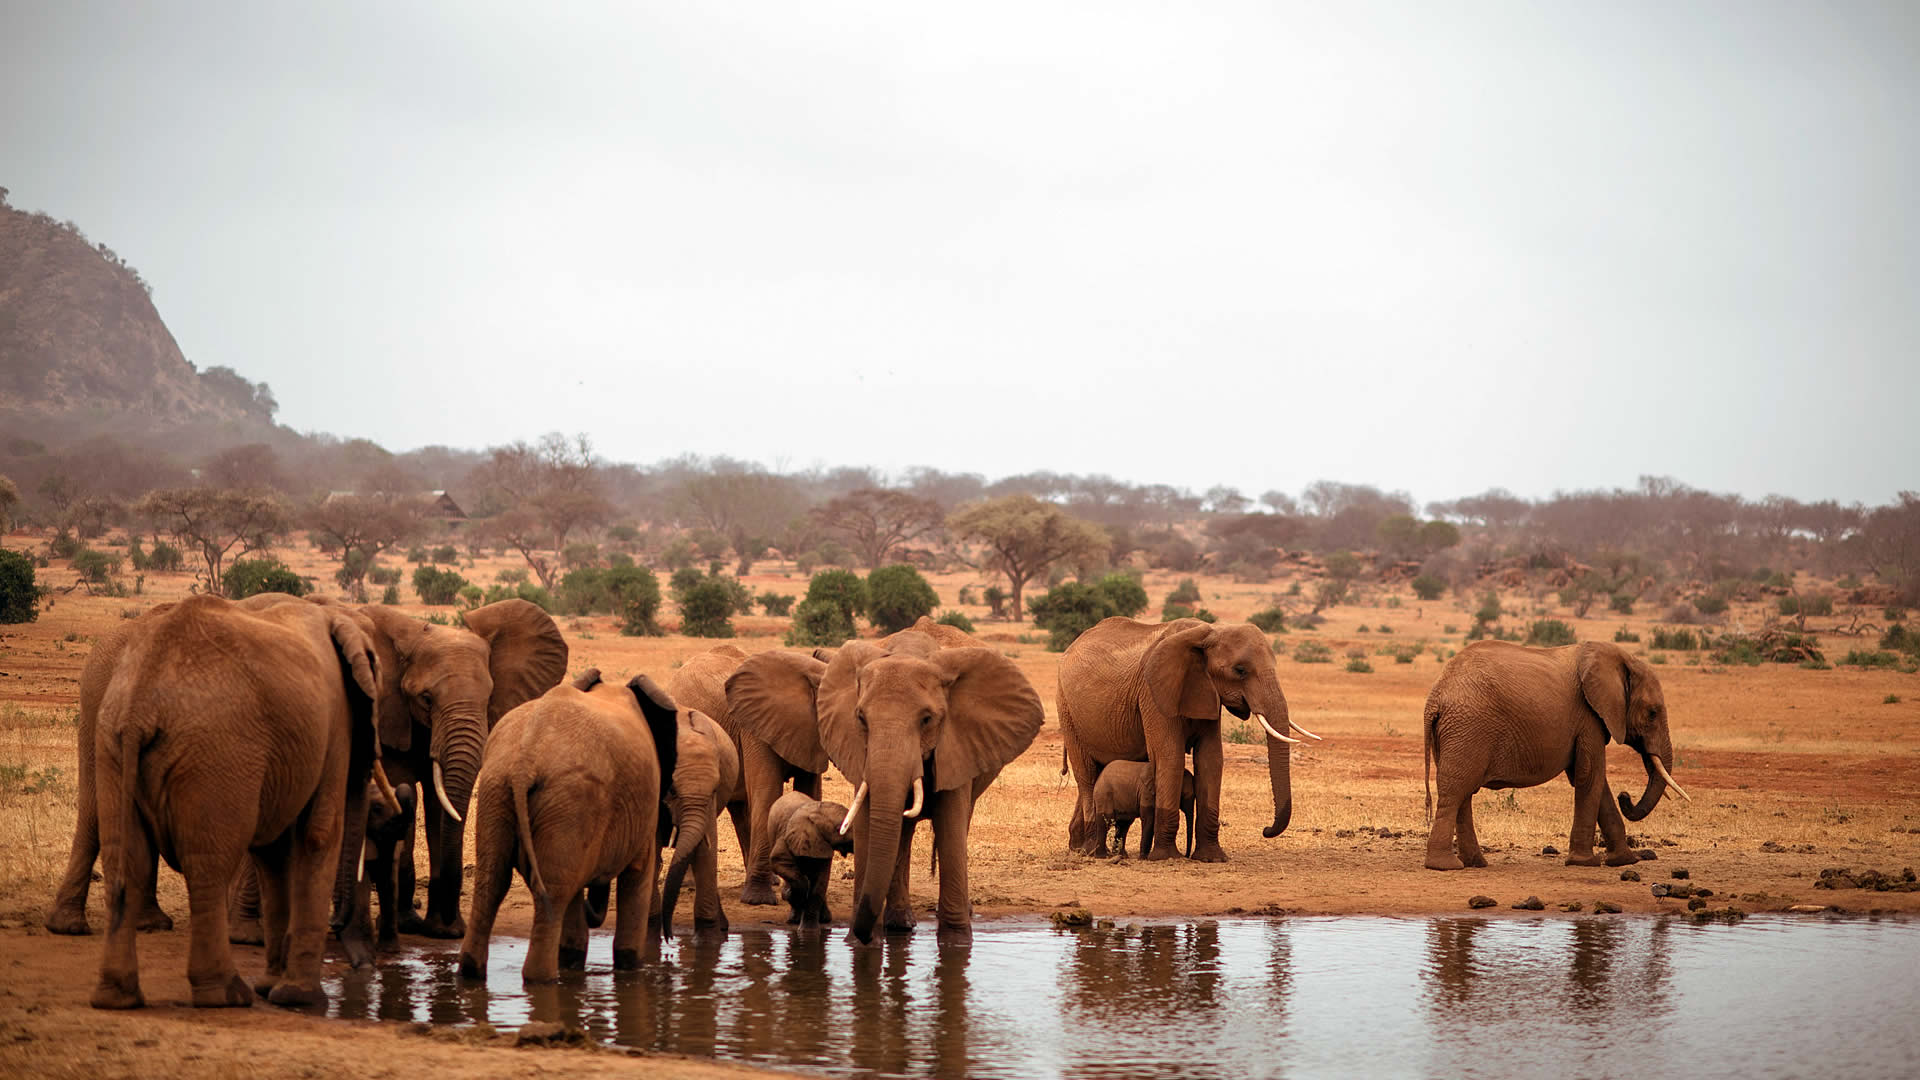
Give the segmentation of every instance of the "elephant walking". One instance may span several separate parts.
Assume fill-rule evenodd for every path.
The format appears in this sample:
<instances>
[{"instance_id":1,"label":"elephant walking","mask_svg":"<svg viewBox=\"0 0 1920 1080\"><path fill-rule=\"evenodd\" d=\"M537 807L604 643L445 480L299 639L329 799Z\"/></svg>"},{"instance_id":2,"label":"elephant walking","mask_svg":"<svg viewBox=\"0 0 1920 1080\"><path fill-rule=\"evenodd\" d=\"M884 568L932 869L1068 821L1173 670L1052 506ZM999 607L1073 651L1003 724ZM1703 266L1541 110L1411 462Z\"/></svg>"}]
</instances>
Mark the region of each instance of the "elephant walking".
<instances>
[{"instance_id":1,"label":"elephant walking","mask_svg":"<svg viewBox=\"0 0 1920 1080\"><path fill-rule=\"evenodd\" d=\"M592 669L572 683L559 686L503 717L489 745L476 786L476 870L459 965L463 978L484 979L494 919L517 869L533 895L536 911L522 978L527 983L554 982L560 969L584 966L589 919L586 893L613 887L618 908L613 959L617 970L639 967L643 948L655 940L647 929L659 861L658 827L663 779L674 775L680 712L665 692L643 674L622 685L604 682Z\"/></svg>"},{"instance_id":2,"label":"elephant walking","mask_svg":"<svg viewBox=\"0 0 1920 1080\"><path fill-rule=\"evenodd\" d=\"M1670 774L1672 751L1664 693L1651 665L1611 643L1594 642L1550 648L1534 648L1488 640L1469 645L1448 662L1423 709L1423 745L1433 778L1427 795L1433 820L1424 866L1440 871L1488 865L1472 824L1471 797L1478 790L1536 786L1564 773L1576 794L1566 865L1628 865L1638 860L1628 846L1622 816L1636 822L1646 817L1668 788L1687 798ZM1615 808L1606 776L1605 747L1610 740L1633 748L1642 758L1649 783L1637 804L1622 792ZM1605 860L1593 850L1596 824L1607 845Z\"/></svg>"},{"instance_id":3,"label":"elephant walking","mask_svg":"<svg viewBox=\"0 0 1920 1080\"><path fill-rule=\"evenodd\" d=\"M109 930L93 1006L126 1009L142 1005L132 907L151 893L155 851L188 880L192 938L188 971L195 1006L249 1006L256 991L276 1004L312 1006L327 1000L319 982L329 900L342 847L359 852L370 776L381 780L376 722L380 664L362 625L342 609L296 602L250 607L203 595L183 601L141 623L121 642L118 662L98 701L92 777L109 912ZM267 931L267 974L250 989L235 971L226 927L228 886L249 854L259 874Z\"/></svg>"},{"instance_id":4,"label":"elephant walking","mask_svg":"<svg viewBox=\"0 0 1920 1080\"><path fill-rule=\"evenodd\" d=\"M1240 719L1256 718L1265 731L1275 817L1262 834L1271 839L1285 830L1291 817L1290 744L1300 741L1284 733L1287 726L1318 739L1290 720L1267 636L1249 624L1212 624L1188 618L1159 624L1112 616L1086 631L1063 653L1058 672L1058 706L1067 762L1078 784L1079 797L1069 831L1070 845L1091 853L1113 825L1095 809L1094 792L1100 769L1111 761L1147 761L1155 772L1150 860L1175 856L1185 756L1192 752L1197 843L1190 857L1202 861L1226 861L1219 839L1220 803L1224 760L1220 719L1222 707Z\"/></svg>"}]
</instances>

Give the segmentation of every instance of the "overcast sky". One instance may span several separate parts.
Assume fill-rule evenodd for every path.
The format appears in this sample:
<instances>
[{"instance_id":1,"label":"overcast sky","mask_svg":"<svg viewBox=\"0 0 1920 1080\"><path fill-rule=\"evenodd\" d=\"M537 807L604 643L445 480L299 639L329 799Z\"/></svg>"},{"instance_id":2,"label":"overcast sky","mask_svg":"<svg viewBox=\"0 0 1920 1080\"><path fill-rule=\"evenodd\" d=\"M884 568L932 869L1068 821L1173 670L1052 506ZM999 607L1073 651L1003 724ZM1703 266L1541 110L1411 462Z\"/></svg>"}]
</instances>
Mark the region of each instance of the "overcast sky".
<instances>
[{"instance_id":1,"label":"overcast sky","mask_svg":"<svg viewBox=\"0 0 1920 1080\"><path fill-rule=\"evenodd\" d=\"M13 0L0 19L0 178L14 205L73 220L136 265L188 359L270 382L290 426L369 437L395 450L436 443L480 447L553 430L584 431L614 460L724 454L788 470L819 464L926 465L998 476L1040 468L1257 493L1327 478L1409 490L1423 502L1501 485L1530 496L1667 474L1713 490L1885 503L1920 477L1920 3L1299 4L475 4L139 4Z\"/></svg>"}]
</instances>

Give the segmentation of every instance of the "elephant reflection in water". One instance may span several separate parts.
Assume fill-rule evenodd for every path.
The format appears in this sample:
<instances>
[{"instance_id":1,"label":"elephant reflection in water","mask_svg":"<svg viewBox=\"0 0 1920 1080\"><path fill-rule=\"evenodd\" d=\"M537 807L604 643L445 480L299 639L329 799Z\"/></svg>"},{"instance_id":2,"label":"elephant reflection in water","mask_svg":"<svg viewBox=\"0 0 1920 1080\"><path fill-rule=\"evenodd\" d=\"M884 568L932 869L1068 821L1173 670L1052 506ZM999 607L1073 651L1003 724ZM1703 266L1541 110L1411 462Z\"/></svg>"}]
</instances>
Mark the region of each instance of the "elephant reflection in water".
<instances>
[{"instance_id":1,"label":"elephant reflection in water","mask_svg":"<svg viewBox=\"0 0 1920 1080\"><path fill-rule=\"evenodd\" d=\"M852 952L853 986L851 1013L860 1020L853 1026L851 1045L853 1060L866 1070L896 1074L908 1073L915 1041L908 1038L913 1006L907 975L916 940L909 936L892 940L886 949L857 949Z\"/></svg>"},{"instance_id":2,"label":"elephant reflection in water","mask_svg":"<svg viewBox=\"0 0 1920 1080\"><path fill-rule=\"evenodd\" d=\"M1219 972L1221 952L1218 925L1206 922L1181 926L1148 926L1135 931L1124 929L1083 931L1076 935L1066 962L1064 1003L1068 1012L1066 1027L1126 1031L1159 1023L1168 1013L1205 1013L1220 1005L1221 976Z\"/></svg>"},{"instance_id":3,"label":"elephant reflection in water","mask_svg":"<svg viewBox=\"0 0 1920 1080\"><path fill-rule=\"evenodd\" d=\"M1492 923L1482 919L1436 919L1429 925L1425 999L1440 1028L1485 1036L1503 1025L1518 1024L1538 1029L1544 1011L1538 1007L1518 1016L1511 1006L1520 1000L1547 1007L1543 1015L1563 1017L1563 1022L1584 1029L1596 1021L1615 1020L1619 1029L1639 1028L1673 1008L1667 990L1672 976L1666 941L1671 929L1665 920L1630 921L1586 917L1568 922ZM1553 940L1563 926L1567 939Z\"/></svg>"}]
</instances>

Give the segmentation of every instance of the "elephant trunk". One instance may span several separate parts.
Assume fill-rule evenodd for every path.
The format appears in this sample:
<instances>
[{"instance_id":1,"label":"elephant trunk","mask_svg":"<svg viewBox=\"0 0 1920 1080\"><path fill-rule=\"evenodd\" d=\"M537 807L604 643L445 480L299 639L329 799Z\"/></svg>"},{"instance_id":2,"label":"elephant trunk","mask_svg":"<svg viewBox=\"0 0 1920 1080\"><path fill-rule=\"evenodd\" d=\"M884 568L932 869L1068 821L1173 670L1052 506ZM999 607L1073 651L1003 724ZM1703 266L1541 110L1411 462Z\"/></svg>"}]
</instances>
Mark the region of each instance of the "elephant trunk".
<instances>
[{"instance_id":1,"label":"elephant trunk","mask_svg":"<svg viewBox=\"0 0 1920 1080\"><path fill-rule=\"evenodd\" d=\"M486 733L484 722L479 718L450 718L435 721L436 732L445 731L433 755L436 771L434 779L436 795L452 818L463 819L467 811L484 752ZM448 823L449 827L459 828L459 821Z\"/></svg>"},{"instance_id":2,"label":"elephant trunk","mask_svg":"<svg viewBox=\"0 0 1920 1080\"><path fill-rule=\"evenodd\" d=\"M1627 820L1636 822L1646 818L1665 793L1668 783L1668 773L1662 757L1653 749L1642 749L1641 754L1647 777L1647 786L1638 802L1633 802L1623 790L1618 796L1621 812ZM1670 760L1671 752L1669 748L1665 753L1666 760Z\"/></svg>"},{"instance_id":3,"label":"elephant trunk","mask_svg":"<svg viewBox=\"0 0 1920 1080\"><path fill-rule=\"evenodd\" d=\"M904 811L908 804L910 783L909 768L896 766L869 778L870 792L857 835L860 841L856 856L858 875L855 911L852 924L853 935L862 943L871 943L876 925L883 916L898 858ZM916 760L908 764L917 771L920 763Z\"/></svg>"},{"instance_id":4,"label":"elephant trunk","mask_svg":"<svg viewBox=\"0 0 1920 1080\"><path fill-rule=\"evenodd\" d=\"M1291 744L1269 734L1267 738L1268 769L1274 807L1274 815L1272 824L1262 829L1264 838L1273 838L1284 832L1289 825L1292 811L1290 768ZM1276 714L1281 723L1285 722L1286 710L1283 704Z\"/></svg>"},{"instance_id":5,"label":"elephant trunk","mask_svg":"<svg viewBox=\"0 0 1920 1080\"><path fill-rule=\"evenodd\" d=\"M673 809L674 821L678 828L673 854L664 879L661 915L663 934L671 936L673 916L686 871L702 844L708 841L712 802L709 797L703 800L679 799Z\"/></svg>"}]
</instances>

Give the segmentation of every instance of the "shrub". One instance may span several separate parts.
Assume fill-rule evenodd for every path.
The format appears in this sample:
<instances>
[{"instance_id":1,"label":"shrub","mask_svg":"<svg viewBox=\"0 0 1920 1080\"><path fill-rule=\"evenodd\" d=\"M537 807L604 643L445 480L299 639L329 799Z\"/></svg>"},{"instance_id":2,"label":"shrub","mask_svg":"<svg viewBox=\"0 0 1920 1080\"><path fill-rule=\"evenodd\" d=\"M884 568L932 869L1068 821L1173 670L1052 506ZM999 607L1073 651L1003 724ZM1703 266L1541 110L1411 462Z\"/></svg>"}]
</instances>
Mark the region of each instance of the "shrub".
<instances>
[{"instance_id":1,"label":"shrub","mask_svg":"<svg viewBox=\"0 0 1920 1080\"><path fill-rule=\"evenodd\" d=\"M1882 704L1899 704L1902 700L1898 694L1892 693L1887 693L1882 700Z\"/></svg>"},{"instance_id":2,"label":"shrub","mask_svg":"<svg viewBox=\"0 0 1920 1080\"><path fill-rule=\"evenodd\" d=\"M1446 591L1447 585L1444 580L1432 574L1422 573L1411 581L1411 586L1416 596L1423 601L1431 601L1439 599Z\"/></svg>"},{"instance_id":3,"label":"shrub","mask_svg":"<svg viewBox=\"0 0 1920 1080\"><path fill-rule=\"evenodd\" d=\"M1610 597L1609 606L1611 611L1622 614L1633 614L1635 597L1625 592L1616 592Z\"/></svg>"},{"instance_id":4,"label":"shrub","mask_svg":"<svg viewBox=\"0 0 1920 1080\"><path fill-rule=\"evenodd\" d=\"M62 528L49 543L49 552L53 558L69 559L82 547L81 541Z\"/></svg>"},{"instance_id":5,"label":"shrub","mask_svg":"<svg viewBox=\"0 0 1920 1080\"><path fill-rule=\"evenodd\" d=\"M678 537L666 546L661 555L662 566L675 571L691 567L698 553L692 542L684 537Z\"/></svg>"},{"instance_id":6,"label":"shrub","mask_svg":"<svg viewBox=\"0 0 1920 1080\"><path fill-rule=\"evenodd\" d=\"M982 600L989 607L991 616L995 618L1004 618L1004 606L1008 598L1006 592L995 584L984 589L982 595Z\"/></svg>"},{"instance_id":7,"label":"shrub","mask_svg":"<svg viewBox=\"0 0 1920 1080\"><path fill-rule=\"evenodd\" d=\"M1752 639L1744 636L1727 638L1720 648L1712 652L1709 657L1713 662L1726 665L1757 666L1764 660L1760 650Z\"/></svg>"},{"instance_id":8,"label":"shrub","mask_svg":"<svg viewBox=\"0 0 1920 1080\"><path fill-rule=\"evenodd\" d=\"M1557 646L1576 644L1578 639L1572 628L1565 622L1555 619L1544 619L1533 622L1526 637L1525 644L1539 646Z\"/></svg>"},{"instance_id":9,"label":"shrub","mask_svg":"<svg viewBox=\"0 0 1920 1080\"><path fill-rule=\"evenodd\" d=\"M1883 608L1883 617L1889 622L1904 622L1907 617L1907 610L1903 607L1895 605Z\"/></svg>"},{"instance_id":10,"label":"shrub","mask_svg":"<svg viewBox=\"0 0 1920 1080\"><path fill-rule=\"evenodd\" d=\"M733 615L751 615L755 599L749 588L738 577L725 577L712 574L711 579L719 581L727 591L730 601Z\"/></svg>"},{"instance_id":11,"label":"shrub","mask_svg":"<svg viewBox=\"0 0 1920 1080\"><path fill-rule=\"evenodd\" d=\"M1103 589L1074 582L1066 582L1056 586L1030 603L1029 608L1036 626L1050 631L1047 648L1055 652L1062 652L1080 635L1102 620L1114 614L1108 595ZM1169 605L1167 610L1172 610L1178 605Z\"/></svg>"},{"instance_id":12,"label":"shrub","mask_svg":"<svg viewBox=\"0 0 1920 1080\"><path fill-rule=\"evenodd\" d=\"M1420 645L1397 645L1389 647L1388 654L1392 656L1397 664L1412 664L1423 650Z\"/></svg>"},{"instance_id":13,"label":"shrub","mask_svg":"<svg viewBox=\"0 0 1920 1080\"><path fill-rule=\"evenodd\" d=\"M460 590L469 583L454 570L441 570L429 565L423 565L416 568L412 580L413 588L422 603L432 605L445 605L454 603Z\"/></svg>"},{"instance_id":14,"label":"shrub","mask_svg":"<svg viewBox=\"0 0 1920 1080\"><path fill-rule=\"evenodd\" d=\"M0 548L0 624L17 624L31 622L37 618L38 591L34 579L34 565L31 559L21 553Z\"/></svg>"},{"instance_id":15,"label":"shrub","mask_svg":"<svg viewBox=\"0 0 1920 1080\"><path fill-rule=\"evenodd\" d=\"M1123 572L1115 572L1106 575L1099 580L1094 587L1104 594L1114 615L1134 617L1147 609L1150 601L1144 588L1134 575Z\"/></svg>"},{"instance_id":16,"label":"shrub","mask_svg":"<svg viewBox=\"0 0 1920 1080\"><path fill-rule=\"evenodd\" d=\"M1375 632L1383 634L1389 634L1393 633L1392 627L1384 622L1375 626Z\"/></svg>"},{"instance_id":17,"label":"shrub","mask_svg":"<svg viewBox=\"0 0 1920 1080\"><path fill-rule=\"evenodd\" d=\"M525 567L499 570L495 576L496 582L515 585L529 581L529 573Z\"/></svg>"},{"instance_id":18,"label":"shrub","mask_svg":"<svg viewBox=\"0 0 1920 1080\"><path fill-rule=\"evenodd\" d=\"M1694 599L1693 604L1694 608L1703 614L1711 616L1725 613L1729 606L1729 593L1717 587L1707 593Z\"/></svg>"},{"instance_id":19,"label":"shrub","mask_svg":"<svg viewBox=\"0 0 1920 1080\"><path fill-rule=\"evenodd\" d=\"M1615 643L1638 643L1642 640L1637 633L1631 632L1624 628L1616 629L1613 639Z\"/></svg>"},{"instance_id":20,"label":"shrub","mask_svg":"<svg viewBox=\"0 0 1920 1080\"><path fill-rule=\"evenodd\" d=\"M1480 607L1475 611L1473 616L1477 623L1483 624L1490 623L1499 619L1504 612L1496 593L1490 590L1482 596Z\"/></svg>"},{"instance_id":21,"label":"shrub","mask_svg":"<svg viewBox=\"0 0 1920 1080\"><path fill-rule=\"evenodd\" d=\"M1874 669L1892 669L1899 665L1899 656L1893 652L1853 649L1840 661L1843 665Z\"/></svg>"},{"instance_id":22,"label":"shrub","mask_svg":"<svg viewBox=\"0 0 1920 1080\"><path fill-rule=\"evenodd\" d=\"M402 601L398 584L388 584L381 595L380 604L389 606L396 605Z\"/></svg>"},{"instance_id":23,"label":"shrub","mask_svg":"<svg viewBox=\"0 0 1920 1080\"><path fill-rule=\"evenodd\" d=\"M447 544L434 547L430 554L431 561L436 564L456 564L459 560L459 554L455 545Z\"/></svg>"},{"instance_id":24,"label":"shrub","mask_svg":"<svg viewBox=\"0 0 1920 1080\"><path fill-rule=\"evenodd\" d=\"M1202 600L1202 595L1193 578L1187 578L1182 580L1173 592L1167 597L1167 604L1194 604Z\"/></svg>"},{"instance_id":25,"label":"shrub","mask_svg":"<svg viewBox=\"0 0 1920 1080\"><path fill-rule=\"evenodd\" d=\"M974 626L966 615L959 611L948 611L941 614L935 621L940 624L954 627L971 635L974 631Z\"/></svg>"},{"instance_id":26,"label":"shrub","mask_svg":"<svg viewBox=\"0 0 1920 1080\"><path fill-rule=\"evenodd\" d=\"M1662 627L1654 627L1651 632L1650 647L1655 650L1692 651L1700 647L1700 642L1694 633L1687 629L1669 630Z\"/></svg>"},{"instance_id":27,"label":"shrub","mask_svg":"<svg viewBox=\"0 0 1920 1080\"><path fill-rule=\"evenodd\" d=\"M785 594L779 594L769 590L759 595L758 601L765 613L770 616L788 616L796 600L796 596Z\"/></svg>"},{"instance_id":28,"label":"shrub","mask_svg":"<svg viewBox=\"0 0 1920 1080\"><path fill-rule=\"evenodd\" d=\"M184 566L184 557L180 549L173 545L165 542L156 542L147 559L148 568L154 571L167 572L177 572Z\"/></svg>"},{"instance_id":29,"label":"shrub","mask_svg":"<svg viewBox=\"0 0 1920 1080\"><path fill-rule=\"evenodd\" d=\"M977 602L973 593L972 586L968 585L960 587L957 602L964 605L970 605Z\"/></svg>"},{"instance_id":30,"label":"shrub","mask_svg":"<svg viewBox=\"0 0 1920 1080\"><path fill-rule=\"evenodd\" d=\"M792 647L837 647L855 635L851 616L833 599L815 599L811 597L802 601L793 609L792 626L783 639L786 645Z\"/></svg>"},{"instance_id":31,"label":"shrub","mask_svg":"<svg viewBox=\"0 0 1920 1080\"><path fill-rule=\"evenodd\" d=\"M1193 608L1187 605L1169 602L1162 607L1161 622L1170 622L1179 619L1195 617Z\"/></svg>"},{"instance_id":32,"label":"shrub","mask_svg":"<svg viewBox=\"0 0 1920 1080\"><path fill-rule=\"evenodd\" d=\"M854 573L843 569L830 569L814 574L809 582L806 600L830 603L841 612L851 628L853 616L861 615L867 610L868 596L866 583Z\"/></svg>"},{"instance_id":33,"label":"shrub","mask_svg":"<svg viewBox=\"0 0 1920 1080\"><path fill-rule=\"evenodd\" d=\"M1666 621L1687 625L1698 623L1700 619L1698 611L1689 603L1682 601L1670 606L1666 614Z\"/></svg>"},{"instance_id":34,"label":"shrub","mask_svg":"<svg viewBox=\"0 0 1920 1080\"><path fill-rule=\"evenodd\" d=\"M1350 658L1345 668L1348 673L1372 673L1374 669L1364 657Z\"/></svg>"},{"instance_id":35,"label":"shrub","mask_svg":"<svg viewBox=\"0 0 1920 1080\"><path fill-rule=\"evenodd\" d=\"M375 565L368 571L367 580L374 585L389 586L397 585L401 580L401 570L397 567L388 567Z\"/></svg>"},{"instance_id":36,"label":"shrub","mask_svg":"<svg viewBox=\"0 0 1920 1080\"><path fill-rule=\"evenodd\" d=\"M422 546L415 546L409 549L406 558L409 563L422 564L429 562L429 554L426 548Z\"/></svg>"},{"instance_id":37,"label":"shrub","mask_svg":"<svg viewBox=\"0 0 1920 1080\"><path fill-rule=\"evenodd\" d=\"M1372 632L1367 624L1362 624L1357 627L1356 632L1364 634Z\"/></svg>"},{"instance_id":38,"label":"shrub","mask_svg":"<svg viewBox=\"0 0 1920 1080\"><path fill-rule=\"evenodd\" d=\"M480 607L483 600L484 593L480 586L472 584L465 584L458 591L458 595L461 601L468 610Z\"/></svg>"},{"instance_id":39,"label":"shrub","mask_svg":"<svg viewBox=\"0 0 1920 1080\"><path fill-rule=\"evenodd\" d=\"M1350 586L1349 580L1342 578L1337 578L1315 582L1314 607L1315 612L1339 605L1347 596Z\"/></svg>"},{"instance_id":40,"label":"shrub","mask_svg":"<svg viewBox=\"0 0 1920 1080\"><path fill-rule=\"evenodd\" d=\"M1269 608L1254 613L1248 617L1247 621L1265 633L1284 633L1286 629L1286 614L1278 608Z\"/></svg>"},{"instance_id":41,"label":"shrub","mask_svg":"<svg viewBox=\"0 0 1920 1080\"><path fill-rule=\"evenodd\" d=\"M1298 662L1305 663L1323 663L1331 661L1331 649L1325 644L1319 641L1307 640L1299 643L1295 648L1293 654L1293 659Z\"/></svg>"},{"instance_id":42,"label":"shrub","mask_svg":"<svg viewBox=\"0 0 1920 1080\"><path fill-rule=\"evenodd\" d=\"M692 637L713 638L729 638L735 635L729 618L734 610L734 597L725 579L710 576L679 596L682 618L681 634Z\"/></svg>"},{"instance_id":43,"label":"shrub","mask_svg":"<svg viewBox=\"0 0 1920 1080\"><path fill-rule=\"evenodd\" d=\"M149 565L147 555L143 548L141 537L137 534L130 537L128 548L128 557L134 570L138 572L147 570Z\"/></svg>"},{"instance_id":44,"label":"shrub","mask_svg":"<svg viewBox=\"0 0 1920 1080\"><path fill-rule=\"evenodd\" d=\"M1314 613L1305 613L1293 618L1293 626L1298 629L1310 631L1315 629L1327 621L1324 617Z\"/></svg>"},{"instance_id":45,"label":"shrub","mask_svg":"<svg viewBox=\"0 0 1920 1080\"><path fill-rule=\"evenodd\" d=\"M119 557L87 547L82 547L73 554L70 568L79 573L83 581L94 584L107 584L120 568L121 561Z\"/></svg>"},{"instance_id":46,"label":"shrub","mask_svg":"<svg viewBox=\"0 0 1920 1080\"><path fill-rule=\"evenodd\" d=\"M906 629L923 616L930 616L939 603L939 598L931 586L915 568L906 564L892 564L874 569L866 579L867 607L870 620L881 630L890 633Z\"/></svg>"},{"instance_id":47,"label":"shrub","mask_svg":"<svg viewBox=\"0 0 1920 1080\"><path fill-rule=\"evenodd\" d=\"M228 598L236 600L262 593L275 592L304 597L310 590L306 581L277 560L261 558L249 560L237 560L227 568L222 578L222 587Z\"/></svg>"}]
</instances>

